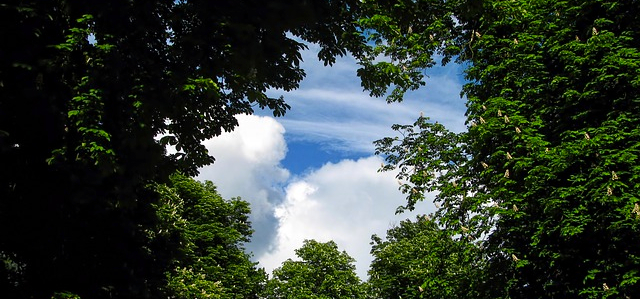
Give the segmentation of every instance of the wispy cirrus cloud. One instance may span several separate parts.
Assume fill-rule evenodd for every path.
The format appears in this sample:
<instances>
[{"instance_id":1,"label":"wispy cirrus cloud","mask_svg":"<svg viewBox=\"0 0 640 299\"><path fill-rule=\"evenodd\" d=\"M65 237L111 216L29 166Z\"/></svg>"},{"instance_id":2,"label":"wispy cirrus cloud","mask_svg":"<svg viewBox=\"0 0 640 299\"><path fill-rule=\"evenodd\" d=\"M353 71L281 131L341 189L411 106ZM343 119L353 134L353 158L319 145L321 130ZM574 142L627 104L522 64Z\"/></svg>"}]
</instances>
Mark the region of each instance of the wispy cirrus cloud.
<instances>
[{"instance_id":1,"label":"wispy cirrus cloud","mask_svg":"<svg viewBox=\"0 0 640 299\"><path fill-rule=\"evenodd\" d=\"M459 97L463 82L461 66L453 64L443 67L438 66L425 72L431 77L426 79L426 86L420 90L407 93L404 102L388 104L384 98L373 98L363 91L356 73L358 67L356 61L351 57L340 57L333 67L326 67L314 57L314 44L311 49L303 53L304 62L302 66L308 74L299 89L283 94L292 108L280 121L286 129L288 141L301 141L318 143L328 150L347 151L368 155L374 151L372 141L394 134L390 128L394 124L409 124L415 121L421 112L435 121L441 122L451 130L459 132L465 130L464 117L465 101ZM271 91L277 95L279 91Z\"/></svg>"}]
</instances>

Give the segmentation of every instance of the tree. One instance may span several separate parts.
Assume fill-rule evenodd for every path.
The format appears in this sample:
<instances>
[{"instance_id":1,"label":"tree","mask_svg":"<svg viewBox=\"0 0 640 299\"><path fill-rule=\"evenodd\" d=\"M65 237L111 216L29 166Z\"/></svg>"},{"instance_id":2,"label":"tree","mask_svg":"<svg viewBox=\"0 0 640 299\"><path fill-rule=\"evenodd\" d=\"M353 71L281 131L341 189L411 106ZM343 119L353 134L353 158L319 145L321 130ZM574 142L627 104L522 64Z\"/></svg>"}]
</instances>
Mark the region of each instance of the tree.
<instances>
[{"instance_id":1,"label":"tree","mask_svg":"<svg viewBox=\"0 0 640 299\"><path fill-rule=\"evenodd\" d=\"M266 280L266 275L262 269L258 269L244 249L244 243L248 242L252 232L248 218L250 211L249 204L241 199L224 200L217 192L212 182L208 181L202 183L183 175L172 175L170 185L158 185L159 193L163 196L162 204L157 209L161 224L152 234L151 239L156 239L157 235L163 236L157 239L161 241L172 240L172 244L162 243L157 245L175 247L178 251L167 273L167 293L170 298L257 298Z\"/></svg>"},{"instance_id":2,"label":"tree","mask_svg":"<svg viewBox=\"0 0 640 299\"><path fill-rule=\"evenodd\" d=\"M335 242L331 241L324 243L306 239L302 247L295 250L296 254L301 260L295 261L290 259L284 262L281 267L273 270L273 277L267 282L266 298L365 298L365 290L355 272L354 259L345 252L340 252Z\"/></svg>"},{"instance_id":3,"label":"tree","mask_svg":"<svg viewBox=\"0 0 640 299\"><path fill-rule=\"evenodd\" d=\"M479 249L475 244L463 241L471 235L457 236L452 236L449 231L439 228L437 223L429 216L417 216L416 221L404 220L398 226L388 229L385 241L376 235L372 236L372 248L371 253L374 257L369 270L369 283L372 298L479 298L481 293L485 289L482 272L486 265L487 260L483 258Z\"/></svg>"},{"instance_id":4,"label":"tree","mask_svg":"<svg viewBox=\"0 0 640 299\"><path fill-rule=\"evenodd\" d=\"M200 142L235 128L237 114L252 113L254 108L267 108L281 116L289 107L282 98L269 98L266 89L294 90L305 75L299 64L304 41L317 43L322 47L318 57L328 64L349 51L361 53L361 39L353 22L357 1L196 1L22 1L12 0L0 4L0 24L8 30L1 31L0 62L0 253L3 297L46 298L56 293L77 294L84 298L129 297L141 298L159 297L172 251L159 247L150 253L146 247L149 241L145 231L159 225L155 209L161 197L149 185L168 182L169 175L179 170L188 175L196 174L198 167L213 162L213 158ZM165 145L174 145L178 151L174 155L165 153Z\"/></svg>"},{"instance_id":5,"label":"tree","mask_svg":"<svg viewBox=\"0 0 640 299\"><path fill-rule=\"evenodd\" d=\"M364 86L381 95L390 83L397 85L389 100L400 99L404 91L420 86L422 71L435 63L436 54L442 55L444 63L454 58L465 65L468 130L457 135L421 117L414 125L395 127L405 138L384 138L378 144L378 151L386 155L389 163L384 169L398 168L408 196L408 207L422 198L422 191L439 191L436 201L441 207L437 214L437 221L455 234L470 230L479 236L491 264L496 290L504 290L504 298L567 298L638 297L640 288L640 207L636 189L640 180L638 115L639 57L637 2L627 1L424 1L365 2L368 17L361 23L374 32L370 37L379 43L371 53L389 55L391 61L376 63L373 56L363 62L367 71Z\"/></svg>"}]
</instances>

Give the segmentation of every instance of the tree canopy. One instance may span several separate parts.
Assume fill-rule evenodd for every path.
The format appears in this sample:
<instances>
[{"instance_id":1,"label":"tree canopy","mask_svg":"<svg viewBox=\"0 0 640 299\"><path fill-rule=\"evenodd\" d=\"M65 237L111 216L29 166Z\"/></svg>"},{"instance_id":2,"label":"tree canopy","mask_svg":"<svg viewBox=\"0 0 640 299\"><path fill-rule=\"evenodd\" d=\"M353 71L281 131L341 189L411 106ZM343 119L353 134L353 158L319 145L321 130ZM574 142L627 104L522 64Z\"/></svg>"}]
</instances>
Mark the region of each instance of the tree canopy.
<instances>
[{"instance_id":1,"label":"tree canopy","mask_svg":"<svg viewBox=\"0 0 640 299\"><path fill-rule=\"evenodd\" d=\"M403 221L398 225L388 230L385 240L376 235L372 236L372 248L371 253L374 257L369 270L369 278L368 282L371 298L480 298L479 294L488 289L482 273L485 269L487 260L482 257L482 252L476 245L462 242L461 239L469 236L452 236L450 231L441 229L430 215L417 216L415 221L407 220Z\"/></svg>"},{"instance_id":2,"label":"tree canopy","mask_svg":"<svg viewBox=\"0 0 640 299\"><path fill-rule=\"evenodd\" d=\"M155 209L163 200L150 185L168 182L169 175L177 170L192 176L198 167L214 162L201 141L233 129L237 124L235 115L252 113L255 108L268 108L278 117L289 108L284 99L266 96L267 89L291 90L297 88L304 75L300 62L305 41L320 44L319 60L332 64L336 56L362 52L362 37L355 33L354 15L357 1L119 1L93 2L71 0L59 1L12 1L0 4L1 39L0 57L0 250L2 285L7 297L46 298L57 292L70 292L89 298L134 298L157 297L173 253L161 247L149 251L146 231L159 224ZM166 154L166 145L175 145L176 153Z\"/></svg>"},{"instance_id":3,"label":"tree canopy","mask_svg":"<svg viewBox=\"0 0 640 299\"><path fill-rule=\"evenodd\" d=\"M640 200L636 191L640 174L638 164L640 135L638 113L640 100L637 95L639 66L638 6L635 1L541 1L367 1L372 12L366 22L374 28L373 41L383 40L373 53L389 54L392 61L379 63L369 59L366 66L375 71L368 82L383 92L389 83L398 84L390 99L394 100L406 90L419 86L423 71L441 57L444 64L451 59L464 63L467 82L462 91L467 98L467 132L453 133L423 117L411 125L394 127L404 138L386 138L378 141L378 151L387 156L387 169L399 168L410 208L427 191L436 191L437 221L453 233L471 233L483 247L491 264L496 288L504 291L502 296L512 298L570 298L636 297L640 288L639 263ZM395 79L386 82L379 77Z\"/></svg>"},{"instance_id":4,"label":"tree canopy","mask_svg":"<svg viewBox=\"0 0 640 299\"><path fill-rule=\"evenodd\" d=\"M266 275L262 269L257 269L256 263L250 260L250 255L245 252L244 243L249 242L252 231L248 217L250 213L249 203L237 198L225 201L217 192L216 188L211 181L199 182L179 174L171 176L170 184L157 186L158 191L163 199L156 210L161 223L156 230L149 231L150 238L158 246L173 248L177 251L170 263L170 268L165 273L167 280L167 295L171 298L255 298L261 293Z\"/></svg>"},{"instance_id":5,"label":"tree canopy","mask_svg":"<svg viewBox=\"0 0 640 299\"><path fill-rule=\"evenodd\" d=\"M303 246L295 250L296 256L301 260L297 261L290 259L283 262L281 266L273 271L273 277L268 281L266 289L266 298L365 298L365 290L360 280L355 273L354 259L345 252L339 251L336 243L332 241L324 243L313 240L305 240Z\"/></svg>"}]
</instances>

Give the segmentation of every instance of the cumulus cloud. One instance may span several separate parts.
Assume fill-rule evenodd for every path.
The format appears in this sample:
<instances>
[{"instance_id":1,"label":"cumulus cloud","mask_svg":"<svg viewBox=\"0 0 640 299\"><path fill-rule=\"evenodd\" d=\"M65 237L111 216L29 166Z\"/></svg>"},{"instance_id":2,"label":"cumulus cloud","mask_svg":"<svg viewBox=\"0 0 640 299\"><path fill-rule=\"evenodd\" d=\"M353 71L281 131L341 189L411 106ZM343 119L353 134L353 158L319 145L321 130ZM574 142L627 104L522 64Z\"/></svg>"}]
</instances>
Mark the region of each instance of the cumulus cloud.
<instances>
[{"instance_id":1,"label":"cumulus cloud","mask_svg":"<svg viewBox=\"0 0 640 299\"><path fill-rule=\"evenodd\" d=\"M281 265L286 259L295 257L294 250L301 247L304 239L323 241L334 240L344 250L357 260L356 266L359 275L364 279L371 259L369 242L372 234L384 235L387 229L401 220L412 216L408 214L394 215L396 208L404 202L404 196L399 192L394 172L377 173L382 161L381 157L372 156L355 160L343 160L337 163L328 163L301 176L293 176L279 164L287 152L283 126L271 117L238 115L239 125L236 130L205 142L206 147L216 158L216 163L201 169L198 180L211 180L218 186L218 190L223 197L230 198L239 196L251 203L252 211L251 219L255 232L252 242L246 247L254 253L255 257L268 272ZM417 213L428 213L426 205L418 206Z\"/></svg>"},{"instance_id":2,"label":"cumulus cloud","mask_svg":"<svg viewBox=\"0 0 640 299\"><path fill-rule=\"evenodd\" d=\"M356 259L357 272L361 278L366 279L368 267L372 259L370 255L370 238L373 233L384 236L387 230L401 220L411 217L417 213L429 213L426 204L420 204L414 213L398 215L393 214L397 207L405 203L404 196L399 192L394 173L387 172L383 173L376 172L382 162L381 158L373 156L356 160L344 160L338 163L330 163L293 181L287 186L285 200L274 210L279 223L275 249L258 257L261 265L269 271L280 266L281 262L294 256L294 250L302 246L304 239L314 239L325 242L331 240L335 241L340 247Z\"/></svg>"},{"instance_id":3,"label":"cumulus cloud","mask_svg":"<svg viewBox=\"0 0 640 299\"><path fill-rule=\"evenodd\" d=\"M382 158L371 156L374 150L372 141L395 134L390 128L392 124L409 124L414 122L421 112L456 132L465 130L464 119L465 101L459 97L462 82L461 68L453 64L446 67L430 70L426 88L408 94L403 103L389 104L383 99L370 98L362 89L356 74L357 65L352 57L339 58L334 66L329 68L316 61L317 46L310 45L310 50L302 53L307 76L298 89L288 93L275 90L269 91L272 96L283 95L292 108L285 117L276 120L270 117L250 116L238 116L240 126L234 131L204 143L216 159L216 163L203 169L198 179L214 181L224 198L240 196L251 203L253 212L251 218L255 232L252 243L247 246L267 272L279 267L284 260L295 257L294 250L302 246L303 239L333 240L357 260L357 272L365 280L370 260L370 238L373 233L384 237L386 230L401 220L432 211L434 205L426 203L419 204L415 213L395 215L396 208L405 203L403 194L399 192L394 173L378 173ZM315 145L324 151L360 158L325 164L321 167L292 175L281 164L287 153L287 142L293 150L297 142ZM307 161L294 161L300 165L310 165L311 157L306 157ZM258 113L267 116L268 111Z\"/></svg>"},{"instance_id":4,"label":"cumulus cloud","mask_svg":"<svg viewBox=\"0 0 640 299\"><path fill-rule=\"evenodd\" d=\"M289 171L280 166L280 162L286 155L287 147L284 137L284 127L273 118L256 116L242 115L237 117L240 125L233 131L203 142L208 150L217 159L214 164L200 169L200 174L196 179L213 181L216 185L220 194L225 198L240 197L251 203L252 212L251 219L255 231L253 241L247 248L257 255L268 249L268 245L273 239L277 225L277 220L274 215L274 206L280 203L283 199L282 187L290 176Z\"/></svg>"}]
</instances>

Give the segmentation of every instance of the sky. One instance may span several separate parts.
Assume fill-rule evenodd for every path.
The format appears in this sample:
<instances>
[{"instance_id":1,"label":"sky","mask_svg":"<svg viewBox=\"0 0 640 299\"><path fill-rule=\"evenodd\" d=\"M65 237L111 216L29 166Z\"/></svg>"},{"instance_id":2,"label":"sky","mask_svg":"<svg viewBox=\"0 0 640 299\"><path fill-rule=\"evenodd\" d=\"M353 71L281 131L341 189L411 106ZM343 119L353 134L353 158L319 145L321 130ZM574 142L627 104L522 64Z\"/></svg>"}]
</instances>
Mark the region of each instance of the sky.
<instances>
[{"instance_id":1,"label":"sky","mask_svg":"<svg viewBox=\"0 0 640 299\"><path fill-rule=\"evenodd\" d=\"M462 78L462 67L453 64L428 70L427 86L407 95L402 103L387 104L384 98L373 98L363 91L356 73L358 66L352 57L339 58L332 67L326 67L316 58L317 46L311 45L303 54L303 67L307 75L300 88L292 92L270 91L271 96L284 96L291 109L284 117L272 118L269 111L258 111L253 115L238 115L239 125L234 131L204 142L217 162L201 169L197 179L213 181L224 198L240 197L251 203L254 234L247 247L253 254L253 259L269 273L287 259L296 259L294 250L301 247L305 239L314 239L322 242L333 241L356 260L356 272L363 280L367 280L367 271L372 258L370 241L373 234L384 237L388 229L405 219L432 212L435 208L432 202L421 202L414 211L396 215L396 208L405 203L405 196L398 190L399 186L393 172L378 172L384 157L374 155L373 141L396 134L390 129L393 124L412 124L421 113L457 132L465 130L465 102L460 97Z\"/></svg>"}]
</instances>

